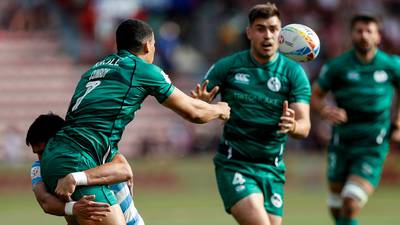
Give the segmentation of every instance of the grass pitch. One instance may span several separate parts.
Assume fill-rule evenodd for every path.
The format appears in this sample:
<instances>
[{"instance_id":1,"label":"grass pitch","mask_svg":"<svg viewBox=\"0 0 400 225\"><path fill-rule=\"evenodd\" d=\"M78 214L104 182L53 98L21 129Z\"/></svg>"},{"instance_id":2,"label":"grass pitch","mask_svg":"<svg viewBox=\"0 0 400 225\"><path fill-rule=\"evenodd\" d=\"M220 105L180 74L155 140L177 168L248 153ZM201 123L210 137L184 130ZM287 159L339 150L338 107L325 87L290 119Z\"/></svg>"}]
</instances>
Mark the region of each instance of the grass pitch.
<instances>
[{"instance_id":1,"label":"grass pitch","mask_svg":"<svg viewBox=\"0 0 400 225\"><path fill-rule=\"evenodd\" d=\"M232 225L237 223L225 213L216 187L211 160L212 156L205 156L178 158L168 158L162 157L136 160L132 164L136 179L135 188L135 203L144 218L147 225ZM287 160L288 170L288 183L286 188L284 225L326 225L333 224L326 209L326 189L323 178L324 170L324 164L322 156L311 156L296 156ZM57 225L66 224L63 218L44 214L36 202L28 184L27 186L16 190L0 188L0 198L2 202L0 209L0 225ZM389 186L381 185L370 200L360 216L360 225L389 225L400 224L400 217L398 203L400 199L400 188L396 185ZM24 174L23 179L30 179L26 175L29 165L12 172ZM0 167L0 173L10 173L10 170L5 167Z\"/></svg>"}]
</instances>

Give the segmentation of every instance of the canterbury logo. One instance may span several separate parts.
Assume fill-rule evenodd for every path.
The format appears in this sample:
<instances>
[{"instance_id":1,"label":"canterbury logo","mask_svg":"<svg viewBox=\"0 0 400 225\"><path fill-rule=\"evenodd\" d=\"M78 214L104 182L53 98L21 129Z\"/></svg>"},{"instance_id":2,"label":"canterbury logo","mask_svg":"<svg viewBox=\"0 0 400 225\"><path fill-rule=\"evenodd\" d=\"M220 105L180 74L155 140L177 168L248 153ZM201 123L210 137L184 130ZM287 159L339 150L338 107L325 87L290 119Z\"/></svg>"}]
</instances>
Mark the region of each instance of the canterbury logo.
<instances>
[{"instance_id":1,"label":"canterbury logo","mask_svg":"<svg viewBox=\"0 0 400 225\"><path fill-rule=\"evenodd\" d=\"M235 81L239 83L249 84L248 83L250 82L249 78L250 76L251 75L242 73L238 73L236 74L235 75Z\"/></svg>"}]
</instances>

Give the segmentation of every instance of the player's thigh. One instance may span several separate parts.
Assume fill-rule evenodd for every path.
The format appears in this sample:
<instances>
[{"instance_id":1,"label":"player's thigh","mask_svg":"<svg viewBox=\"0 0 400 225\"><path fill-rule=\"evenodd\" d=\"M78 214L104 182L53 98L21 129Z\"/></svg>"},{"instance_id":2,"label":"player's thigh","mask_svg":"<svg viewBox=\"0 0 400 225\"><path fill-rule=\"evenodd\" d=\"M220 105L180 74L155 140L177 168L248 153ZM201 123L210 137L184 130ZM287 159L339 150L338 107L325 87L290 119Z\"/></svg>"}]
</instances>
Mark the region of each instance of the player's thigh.
<instances>
[{"instance_id":1,"label":"player's thigh","mask_svg":"<svg viewBox=\"0 0 400 225\"><path fill-rule=\"evenodd\" d=\"M271 224L267 213L264 208L264 197L262 193L253 193L244 198L240 200L231 207L231 212L233 216L240 225L269 225Z\"/></svg>"},{"instance_id":2,"label":"player's thigh","mask_svg":"<svg viewBox=\"0 0 400 225\"><path fill-rule=\"evenodd\" d=\"M106 217L102 218L102 221L95 221L84 219L78 217L77 220L80 225L126 225L123 213L119 205L114 205L110 207L110 210L112 210L108 213Z\"/></svg>"},{"instance_id":3,"label":"player's thigh","mask_svg":"<svg viewBox=\"0 0 400 225\"><path fill-rule=\"evenodd\" d=\"M261 193L261 189L259 188L257 183L248 173L247 168L240 167L228 166L217 164L215 166L215 171L218 189L221 197L223 201L226 212L230 212L232 206L241 200L252 194L257 193Z\"/></svg>"},{"instance_id":4,"label":"player's thigh","mask_svg":"<svg viewBox=\"0 0 400 225\"><path fill-rule=\"evenodd\" d=\"M343 183L345 182L348 175L349 169L349 162L348 158L345 153L341 150L346 147L342 146L329 146L328 150L327 159L327 177L329 182L332 183Z\"/></svg>"},{"instance_id":5,"label":"player's thigh","mask_svg":"<svg viewBox=\"0 0 400 225\"><path fill-rule=\"evenodd\" d=\"M342 190L345 183L343 182L328 182L328 186L329 190L330 193L339 194L340 194Z\"/></svg>"},{"instance_id":6,"label":"player's thigh","mask_svg":"<svg viewBox=\"0 0 400 225\"><path fill-rule=\"evenodd\" d=\"M366 187L372 186L374 189L378 184L381 178L381 174L383 169L384 162L387 154L387 148L372 148L374 149L369 149L366 153L353 156L353 162L352 166L350 170L350 174L357 183L358 179L361 185L365 183Z\"/></svg>"},{"instance_id":7,"label":"player's thigh","mask_svg":"<svg viewBox=\"0 0 400 225\"><path fill-rule=\"evenodd\" d=\"M282 223L282 217L280 216L275 215L271 214L268 214L268 215L271 225L281 225Z\"/></svg>"},{"instance_id":8,"label":"player's thigh","mask_svg":"<svg viewBox=\"0 0 400 225\"><path fill-rule=\"evenodd\" d=\"M269 215L274 215L279 217L283 217L284 200L285 192L284 194L285 176L284 168L270 165L265 167L262 171L258 171L255 175L257 178L257 183L259 183L262 188L262 190L264 197L264 207L266 211L267 211Z\"/></svg>"}]
</instances>

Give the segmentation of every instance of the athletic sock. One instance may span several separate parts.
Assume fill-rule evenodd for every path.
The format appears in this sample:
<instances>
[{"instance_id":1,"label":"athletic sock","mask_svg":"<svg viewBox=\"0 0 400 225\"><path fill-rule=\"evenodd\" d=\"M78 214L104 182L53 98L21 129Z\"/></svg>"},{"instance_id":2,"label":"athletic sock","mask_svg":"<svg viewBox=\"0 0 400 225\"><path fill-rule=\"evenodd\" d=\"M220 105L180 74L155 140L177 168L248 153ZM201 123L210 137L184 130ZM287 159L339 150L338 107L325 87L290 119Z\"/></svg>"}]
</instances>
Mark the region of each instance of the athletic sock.
<instances>
[{"instance_id":1,"label":"athletic sock","mask_svg":"<svg viewBox=\"0 0 400 225\"><path fill-rule=\"evenodd\" d=\"M336 224L339 225L358 225L358 220L356 219L342 217L340 218L339 219Z\"/></svg>"}]
</instances>

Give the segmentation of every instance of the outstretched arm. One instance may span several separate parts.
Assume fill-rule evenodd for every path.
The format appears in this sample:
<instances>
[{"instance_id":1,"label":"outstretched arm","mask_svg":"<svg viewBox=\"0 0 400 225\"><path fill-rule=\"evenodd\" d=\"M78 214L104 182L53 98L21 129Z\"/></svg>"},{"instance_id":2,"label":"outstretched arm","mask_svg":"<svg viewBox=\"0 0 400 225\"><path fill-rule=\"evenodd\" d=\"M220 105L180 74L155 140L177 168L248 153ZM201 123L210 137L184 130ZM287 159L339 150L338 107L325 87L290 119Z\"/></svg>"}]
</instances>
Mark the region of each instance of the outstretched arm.
<instances>
[{"instance_id":1,"label":"outstretched arm","mask_svg":"<svg viewBox=\"0 0 400 225\"><path fill-rule=\"evenodd\" d=\"M223 102L219 102L216 104L209 104L205 102L198 99L193 98L185 94L181 91L179 89L175 88L174 92L164 101L163 105L171 109L180 115L187 120L194 123L206 123L214 119L218 118L222 120L228 120L230 115L230 108L227 103Z\"/></svg>"},{"instance_id":2,"label":"outstretched arm","mask_svg":"<svg viewBox=\"0 0 400 225\"><path fill-rule=\"evenodd\" d=\"M37 201L45 213L58 216L75 216L96 221L101 221L103 217L105 217L110 210L109 205L104 203L93 202L95 196L86 196L82 197L79 201L67 203L61 200L47 191L43 182L37 182L33 187L33 191L35 195Z\"/></svg>"},{"instance_id":3,"label":"outstretched arm","mask_svg":"<svg viewBox=\"0 0 400 225\"><path fill-rule=\"evenodd\" d=\"M335 106L330 106L325 103L325 97L327 93L316 83L313 86L312 90L311 101L311 109L319 114L324 119L334 124L338 124L343 123L347 121L347 115L345 110L341 108L339 108Z\"/></svg>"},{"instance_id":4,"label":"outstretched arm","mask_svg":"<svg viewBox=\"0 0 400 225\"><path fill-rule=\"evenodd\" d=\"M81 185L91 185L112 184L127 181L131 181L133 176L132 174L132 170L128 162L122 154L116 154L112 160L112 161L96 167L82 172L73 173L69 174L63 178L59 179L56 187L55 192L58 196L65 200L70 201L72 193L75 191L76 186Z\"/></svg>"},{"instance_id":5,"label":"outstretched arm","mask_svg":"<svg viewBox=\"0 0 400 225\"><path fill-rule=\"evenodd\" d=\"M202 100L208 103L211 103L215 97L219 90L219 86L215 86L210 92L207 91L207 87L209 83L209 80L205 80L203 84L197 84L195 90L192 90L191 92L191 96L194 98Z\"/></svg>"}]
</instances>

